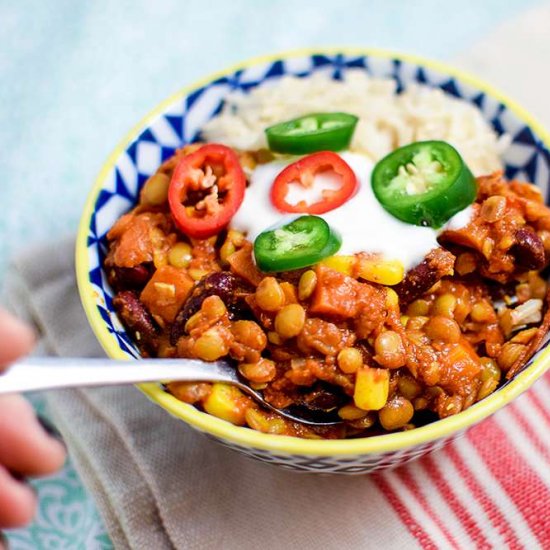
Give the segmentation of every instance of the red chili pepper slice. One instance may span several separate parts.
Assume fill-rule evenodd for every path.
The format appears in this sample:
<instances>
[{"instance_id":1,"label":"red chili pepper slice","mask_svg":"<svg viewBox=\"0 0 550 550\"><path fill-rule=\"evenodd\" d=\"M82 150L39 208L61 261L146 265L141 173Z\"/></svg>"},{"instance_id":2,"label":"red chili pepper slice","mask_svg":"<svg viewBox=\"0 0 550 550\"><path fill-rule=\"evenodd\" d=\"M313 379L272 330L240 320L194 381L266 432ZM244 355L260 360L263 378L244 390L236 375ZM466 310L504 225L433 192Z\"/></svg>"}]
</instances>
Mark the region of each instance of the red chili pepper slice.
<instances>
[{"instance_id":1,"label":"red chili pepper slice","mask_svg":"<svg viewBox=\"0 0 550 550\"><path fill-rule=\"evenodd\" d=\"M309 155L288 166L277 176L271 190L271 200L275 207L282 212L296 213L323 214L340 206L353 196L357 189L358 184L355 174L348 164L338 154L328 151L324 151ZM307 188L313 188L315 176L327 172L334 172L341 178L341 186L335 190L327 189L322 190L322 200L309 204L303 200L291 205L287 200L290 184L296 182Z\"/></svg>"},{"instance_id":2,"label":"red chili pepper slice","mask_svg":"<svg viewBox=\"0 0 550 550\"><path fill-rule=\"evenodd\" d=\"M222 144L207 144L190 154L183 157L174 170L170 184L168 198L171 212L177 226L184 233L192 238L204 239L216 234L227 225L240 206L244 198L246 180L238 158L234 151Z\"/></svg>"}]
</instances>

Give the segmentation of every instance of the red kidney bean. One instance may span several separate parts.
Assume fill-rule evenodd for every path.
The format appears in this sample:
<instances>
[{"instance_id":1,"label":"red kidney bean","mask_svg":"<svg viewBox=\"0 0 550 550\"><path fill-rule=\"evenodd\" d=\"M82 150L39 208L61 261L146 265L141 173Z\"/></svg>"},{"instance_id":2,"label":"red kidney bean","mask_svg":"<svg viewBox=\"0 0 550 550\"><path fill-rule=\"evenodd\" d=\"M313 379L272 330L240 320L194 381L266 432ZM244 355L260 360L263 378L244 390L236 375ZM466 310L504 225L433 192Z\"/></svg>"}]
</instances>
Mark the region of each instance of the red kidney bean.
<instances>
[{"instance_id":1,"label":"red kidney bean","mask_svg":"<svg viewBox=\"0 0 550 550\"><path fill-rule=\"evenodd\" d=\"M544 245L540 237L529 227L522 227L515 232L515 244L510 248L510 252L515 258L519 266L527 270L538 270L543 268L546 264L546 258Z\"/></svg>"},{"instance_id":2,"label":"red kidney bean","mask_svg":"<svg viewBox=\"0 0 550 550\"><path fill-rule=\"evenodd\" d=\"M159 330L152 317L144 305L139 299L138 294L134 291L128 290L117 293L113 299L113 305L123 323L130 332L132 336L140 348L150 353L154 352L158 346L158 342Z\"/></svg>"},{"instance_id":3,"label":"red kidney bean","mask_svg":"<svg viewBox=\"0 0 550 550\"><path fill-rule=\"evenodd\" d=\"M230 318L242 317L246 306L243 297L252 290L243 287L243 282L228 271L223 271L210 274L199 281L193 289L190 295L177 315L171 329L170 338L172 345L175 345L177 341L185 332L185 325L188 319L201 308L202 302L209 296L216 295L220 297L225 304L230 314Z\"/></svg>"},{"instance_id":4,"label":"red kidney bean","mask_svg":"<svg viewBox=\"0 0 550 550\"><path fill-rule=\"evenodd\" d=\"M398 293L401 305L406 305L411 302L431 288L431 287L444 276L452 273L455 256L442 248L438 248L431 251L425 259L419 264L407 272L403 281L392 288Z\"/></svg>"},{"instance_id":5,"label":"red kidney bean","mask_svg":"<svg viewBox=\"0 0 550 550\"><path fill-rule=\"evenodd\" d=\"M142 290L150 278L154 269L153 265L150 263L146 264L144 263L131 268L125 267L113 266L109 271L109 282L113 288L122 290L126 289Z\"/></svg>"},{"instance_id":6,"label":"red kidney bean","mask_svg":"<svg viewBox=\"0 0 550 550\"><path fill-rule=\"evenodd\" d=\"M344 405L349 399L342 390L342 389L334 385L322 384L316 384L313 388L298 399L298 404L307 408L313 411L329 411Z\"/></svg>"}]
</instances>

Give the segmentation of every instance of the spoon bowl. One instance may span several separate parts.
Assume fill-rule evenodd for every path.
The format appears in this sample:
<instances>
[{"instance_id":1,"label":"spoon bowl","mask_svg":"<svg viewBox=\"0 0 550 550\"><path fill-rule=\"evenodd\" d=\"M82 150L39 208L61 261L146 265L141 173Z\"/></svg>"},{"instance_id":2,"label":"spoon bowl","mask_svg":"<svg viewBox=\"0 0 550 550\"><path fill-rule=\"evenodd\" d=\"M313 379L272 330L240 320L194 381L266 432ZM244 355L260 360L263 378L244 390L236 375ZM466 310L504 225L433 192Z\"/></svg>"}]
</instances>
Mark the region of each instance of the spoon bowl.
<instances>
[{"instance_id":1,"label":"spoon bowl","mask_svg":"<svg viewBox=\"0 0 550 550\"><path fill-rule=\"evenodd\" d=\"M235 368L225 361L207 362L194 359L142 359L138 361L114 360L106 358L68 358L46 357L29 357L16 363L4 374L0 377L0 395L9 393L34 391L61 388L129 384L145 382L154 382L163 380L197 382L221 382L233 385L252 397L264 407L292 421L315 426L328 426L341 423L338 417L334 418L330 413L300 414L302 409L278 409L266 401L262 393L252 388L241 380Z\"/></svg>"}]
</instances>

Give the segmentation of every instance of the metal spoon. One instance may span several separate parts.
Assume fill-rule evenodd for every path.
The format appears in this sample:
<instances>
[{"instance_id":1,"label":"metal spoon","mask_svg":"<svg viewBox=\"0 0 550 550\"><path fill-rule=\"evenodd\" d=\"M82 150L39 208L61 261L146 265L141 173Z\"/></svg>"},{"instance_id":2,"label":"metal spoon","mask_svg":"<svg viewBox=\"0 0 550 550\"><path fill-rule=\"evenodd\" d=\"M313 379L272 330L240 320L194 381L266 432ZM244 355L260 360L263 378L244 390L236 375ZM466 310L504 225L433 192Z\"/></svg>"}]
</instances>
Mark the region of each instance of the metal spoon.
<instances>
[{"instance_id":1,"label":"metal spoon","mask_svg":"<svg viewBox=\"0 0 550 550\"><path fill-rule=\"evenodd\" d=\"M323 413L324 418L306 417L308 411L280 409L275 408L266 401L260 391L256 391L239 379L236 369L224 361L208 362L192 359L142 359L138 361L113 360L105 358L86 358L28 357L11 365L9 369L0 376L0 394L25 392L58 388L116 385L159 381L222 382L234 385L251 396L263 406L290 420L304 424L318 426L338 425L341 421L335 414Z\"/></svg>"}]
</instances>

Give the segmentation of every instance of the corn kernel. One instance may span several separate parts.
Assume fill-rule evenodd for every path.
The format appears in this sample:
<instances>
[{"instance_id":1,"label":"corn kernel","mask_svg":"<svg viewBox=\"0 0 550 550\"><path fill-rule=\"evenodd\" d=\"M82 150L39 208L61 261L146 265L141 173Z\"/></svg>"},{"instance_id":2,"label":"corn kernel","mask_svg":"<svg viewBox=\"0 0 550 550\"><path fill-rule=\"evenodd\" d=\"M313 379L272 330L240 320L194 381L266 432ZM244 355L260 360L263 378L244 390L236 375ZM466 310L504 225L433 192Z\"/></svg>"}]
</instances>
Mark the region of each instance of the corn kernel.
<instances>
[{"instance_id":1,"label":"corn kernel","mask_svg":"<svg viewBox=\"0 0 550 550\"><path fill-rule=\"evenodd\" d=\"M362 258L357 265L357 276L368 281L384 285L395 285L399 283L403 280L405 271L402 263L395 260L385 260L374 258Z\"/></svg>"},{"instance_id":2,"label":"corn kernel","mask_svg":"<svg viewBox=\"0 0 550 550\"><path fill-rule=\"evenodd\" d=\"M204 409L207 413L237 425L243 425L245 422L245 412L240 402L242 397L241 393L236 387L220 383L213 383L211 391L204 403Z\"/></svg>"},{"instance_id":3,"label":"corn kernel","mask_svg":"<svg viewBox=\"0 0 550 550\"><path fill-rule=\"evenodd\" d=\"M389 371L386 369L363 367L357 371L354 395L354 401L356 406L364 410L379 410L383 408L388 400L389 390Z\"/></svg>"},{"instance_id":4,"label":"corn kernel","mask_svg":"<svg viewBox=\"0 0 550 550\"><path fill-rule=\"evenodd\" d=\"M320 263L325 266L349 276L353 275L353 271L356 261L355 256L336 255L324 259Z\"/></svg>"}]
</instances>

